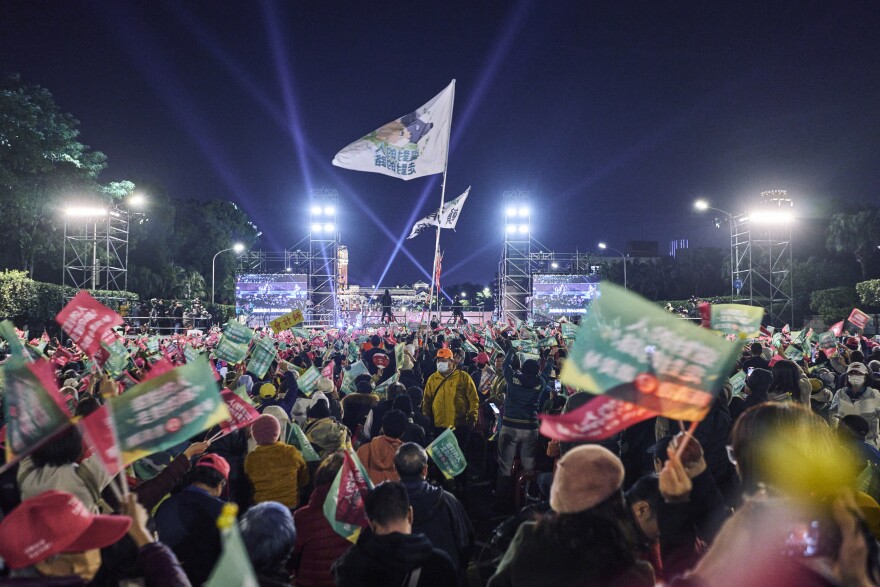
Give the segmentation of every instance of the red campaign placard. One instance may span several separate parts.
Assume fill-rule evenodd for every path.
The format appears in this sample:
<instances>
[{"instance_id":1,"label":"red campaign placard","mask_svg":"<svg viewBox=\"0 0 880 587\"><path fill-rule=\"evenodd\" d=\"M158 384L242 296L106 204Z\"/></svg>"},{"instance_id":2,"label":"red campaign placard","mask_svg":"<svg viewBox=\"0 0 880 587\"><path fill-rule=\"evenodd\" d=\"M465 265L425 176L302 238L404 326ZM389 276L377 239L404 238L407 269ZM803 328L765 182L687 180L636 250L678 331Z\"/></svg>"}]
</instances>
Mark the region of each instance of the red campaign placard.
<instances>
[{"instance_id":1,"label":"red campaign placard","mask_svg":"<svg viewBox=\"0 0 880 587\"><path fill-rule=\"evenodd\" d=\"M147 381L162 374L172 370L174 366L167 356L162 356L159 360L152 364L152 365L142 378L142 381Z\"/></svg>"},{"instance_id":2,"label":"red campaign placard","mask_svg":"<svg viewBox=\"0 0 880 587\"><path fill-rule=\"evenodd\" d=\"M81 290L58 314L55 319L61 327L74 341L81 348L91 357L101 348L102 339L109 336L108 342L112 342L112 327L123 324L123 320L117 313L103 305L89 295L87 291Z\"/></svg>"},{"instance_id":3,"label":"red campaign placard","mask_svg":"<svg viewBox=\"0 0 880 587\"><path fill-rule=\"evenodd\" d=\"M843 333L844 321L840 321L832 325L828 330L833 333L835 337L840 337Z\"/></svg>"},{"instance_id":4,"label":"red campaign placard","mask_svg":"<svg viewBox=\"0 0 880 587\"><path fill-rule=\"evenodd\" d=\"M337 497L336 521L365 528L370 524L365 512L364 499L369 490L369 487L361 472L349 454L345 453Z\"/></svg>"},{"instance_id":5,"label":"red campaign placard","mask_svg":"<svg viewBox=\"0 0 880 587\"><path fill-rule=\"evenodd\" d=\"M871 318L865 313L858 309L853 309L847 321L853 324L860 329L864 330Z\"/></svg>"},{"instance_id":6,"label":"red campaign placard","mask_svg":"<svg viewBox=\"0 0 880 587\"><path fill-rule=\"evenodd\" d=\"M549 438L566 442L583 441L596 441L606 439L635 424L658 415L657 413L631 403L603 395L572 411L558 416L546 415L539 415L541 422L540 433Z\"/></svg>"},{"instance_id":7,"label":"red campaign placard","mask_svg":"<svg viewBox=\"0 0 880 587\"><path fill-rule=\"evenodd\" d=\"M114 424L108 406L105 405L84 418L81 422L86 442L93 454L97 454L109 475L114 476L122 469L121 456Z\"/></svg>"},{"instance_id":8,"label":"red campaign placard","mask_svg":"<svg viewBox=\"0 0 880 587\"><path fill-rule=\"evenodd\" d=\"M250 424L255 420L260 417L260 413L232 391L228 389L222 389L221 395L226 404L230 414L230 419L220 424L223 431L228 433L246 426Z\"/></svg>"}]
</instances>

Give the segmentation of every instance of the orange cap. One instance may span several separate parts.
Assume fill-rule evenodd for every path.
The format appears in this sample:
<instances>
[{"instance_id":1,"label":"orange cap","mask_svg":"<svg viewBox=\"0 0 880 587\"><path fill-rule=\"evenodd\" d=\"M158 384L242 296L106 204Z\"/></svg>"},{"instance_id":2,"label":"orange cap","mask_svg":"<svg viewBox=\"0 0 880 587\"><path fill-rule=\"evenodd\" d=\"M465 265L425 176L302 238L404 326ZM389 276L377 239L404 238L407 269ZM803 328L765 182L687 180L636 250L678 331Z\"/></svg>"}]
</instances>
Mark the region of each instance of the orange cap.
<instances>
[{"instance_id":1,"label":"orange cap","mask_svg":"<svg viewBox=\"0 0 880 587\"><path fill-rule=\"evenodd\" d=\"M451 350L447 348L442 348L437 351L436 358L451 359L453 358L453 354Z\"/></svg>"}]
</instances>

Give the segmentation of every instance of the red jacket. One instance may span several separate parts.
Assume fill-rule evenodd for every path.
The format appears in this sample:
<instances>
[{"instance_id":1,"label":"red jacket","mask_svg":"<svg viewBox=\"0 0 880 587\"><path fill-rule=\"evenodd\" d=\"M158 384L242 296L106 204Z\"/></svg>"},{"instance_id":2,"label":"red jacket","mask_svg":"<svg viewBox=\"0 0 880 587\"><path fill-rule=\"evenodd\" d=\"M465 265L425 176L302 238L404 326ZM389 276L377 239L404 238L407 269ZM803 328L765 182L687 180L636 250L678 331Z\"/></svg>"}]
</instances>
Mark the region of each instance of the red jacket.
<instances>
[{"instance_id":1,"label":"red jacket","mask_svg":"<svg viewBox=\"0 0 880 587\"><path fill-rule=\"evenodd\" d=\"M292 560L296 576L295 583L298 587L335 587L335 581L331 571L331 565L353 545L333 530L323 513L323 506L331 484L316 486L311 495L308 504L294 512L294 519L297 535Z\"/></svg>"}]
</instances>

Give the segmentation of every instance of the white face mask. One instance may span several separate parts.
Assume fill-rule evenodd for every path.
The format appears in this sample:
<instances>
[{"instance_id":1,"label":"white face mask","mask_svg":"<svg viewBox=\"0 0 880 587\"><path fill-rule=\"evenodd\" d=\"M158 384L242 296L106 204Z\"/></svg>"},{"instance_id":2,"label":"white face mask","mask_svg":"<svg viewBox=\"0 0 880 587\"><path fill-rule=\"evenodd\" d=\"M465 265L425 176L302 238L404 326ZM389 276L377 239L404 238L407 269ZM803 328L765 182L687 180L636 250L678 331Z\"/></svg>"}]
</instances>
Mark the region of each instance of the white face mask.
<instances>
[{"instance_id":1,"label":"white face mask","mask_svg":"<svg viewBox=\"0 0 880 587\"><path fill-rule=\"evenodd\" d=\"M847 377L849 382L851 386L859 388L863 386L865 382L865 376L861 375L849 375Z\"/></svg>"},{"instance_id":2,"label":"white face mask","mask_svg":"<svg viewBox=\"0 0 880 587\"><path fill-rule=\"evenodd\" d=\"M445 362L438 362L437 365L437 370L441 373L446 373L449 369L450 364L449 363L444 361Z\"/></svg>"}]
</instances>

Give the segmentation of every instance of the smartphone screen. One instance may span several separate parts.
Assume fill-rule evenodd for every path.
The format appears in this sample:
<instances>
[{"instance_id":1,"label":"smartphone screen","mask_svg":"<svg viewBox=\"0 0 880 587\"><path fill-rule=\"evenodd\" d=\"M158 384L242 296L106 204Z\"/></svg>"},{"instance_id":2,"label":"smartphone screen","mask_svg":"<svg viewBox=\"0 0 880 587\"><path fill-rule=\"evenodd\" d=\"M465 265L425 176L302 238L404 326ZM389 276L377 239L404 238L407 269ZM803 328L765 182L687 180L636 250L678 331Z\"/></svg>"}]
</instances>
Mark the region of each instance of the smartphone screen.
<instances>
[{"instance_id":1,"label":"smartphone screen","mask_svg":"<svg viewBox=\"0 0 880 587\"><path fill-rule=\"evenodd\" d=\"M500 411L495 404L490 402L489 405L490 408L496 416L500 414Z\"/></svg>"},{"instance_id":2,"label":"smartphone screen","mask_svg":"<svg viewBox=\"0 0 880 587\"><path fill-rule=\"evenodd\" d=\"M562 387L561 383L558 379L554 381L555 389L555 390L557 393L561 391Z\"/></svg>"}]
</instances>

